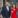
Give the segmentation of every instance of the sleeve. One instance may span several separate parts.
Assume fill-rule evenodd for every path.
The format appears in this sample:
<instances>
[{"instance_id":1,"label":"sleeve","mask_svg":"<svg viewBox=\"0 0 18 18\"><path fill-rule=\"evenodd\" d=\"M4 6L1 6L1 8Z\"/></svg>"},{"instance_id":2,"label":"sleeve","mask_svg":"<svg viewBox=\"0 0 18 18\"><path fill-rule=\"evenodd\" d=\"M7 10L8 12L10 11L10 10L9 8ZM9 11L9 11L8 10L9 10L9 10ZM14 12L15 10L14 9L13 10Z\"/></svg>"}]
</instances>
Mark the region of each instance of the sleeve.
<instances>
[{"instance_id":1,"label":"sleeve","mask_svg":"<svg viewBox=\"0 0 18 18\"><path fill-rule=\"evenodd\" d=\"M4 15L4 8L2 8L1 14Z\"/></svg>"}]
</instances>

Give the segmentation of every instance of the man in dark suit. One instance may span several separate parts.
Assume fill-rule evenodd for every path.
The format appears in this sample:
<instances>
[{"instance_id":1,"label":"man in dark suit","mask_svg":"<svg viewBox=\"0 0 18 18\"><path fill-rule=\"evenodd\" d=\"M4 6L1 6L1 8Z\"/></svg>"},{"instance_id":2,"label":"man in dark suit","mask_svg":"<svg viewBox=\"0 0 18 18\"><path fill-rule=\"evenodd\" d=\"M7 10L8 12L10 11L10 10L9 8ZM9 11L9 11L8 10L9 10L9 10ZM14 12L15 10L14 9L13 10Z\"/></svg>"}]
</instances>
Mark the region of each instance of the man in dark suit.
<instances>
[{"instance_id":1,"label":"man in dark suit","mask_svg":"<svg viewBox=\"0 0 18 18\"><path fill-rule=\"evenodd\" d=\"M8 18L9 8L7 4L5 9L4 7L2 11L3 12L1 12L4 17L7 18Z\"/></svg>"},{"instance_id":2,"label":"man in dark suit","mask_svg":"<svg viewBox=\"0 0 18 18\"><path fill-rule=\"evenodd\" d=\"M4 8L2 11L2 15L6 17L7 18L8 18L8 14L9 10L8 12L7 8Z\"/></svg>"}]
</instances>

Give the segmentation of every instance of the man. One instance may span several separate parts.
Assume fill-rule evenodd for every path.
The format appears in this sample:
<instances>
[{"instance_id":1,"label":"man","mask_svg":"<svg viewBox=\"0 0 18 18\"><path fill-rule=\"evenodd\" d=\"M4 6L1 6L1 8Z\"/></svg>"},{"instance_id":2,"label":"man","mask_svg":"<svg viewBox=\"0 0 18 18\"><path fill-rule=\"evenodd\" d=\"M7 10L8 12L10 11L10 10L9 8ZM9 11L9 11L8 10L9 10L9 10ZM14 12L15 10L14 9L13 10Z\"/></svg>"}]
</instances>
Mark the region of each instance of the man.
<instances>
[{"instance_id":1,"label":"man","mask_svg":"<svg viewBox=\"0 0 18 18\"><path fill-rule=\"evenodd\" d=\"M5 17L3 18L8 18L9 9L8 4L8 2L6 2L4 9L3 8L2 15ZM5 7L6 7L6 8L5 9Z\"/></svg>"},{"instance_id":2,"label":"man","mask_svg":"<svg viewBox=\"0 0 18 18\"><path fill-rule=\"evenodd\" d=\"M6 3L6 7L8 12L8 17L9 15L9 6L7 1Z\"/></svg>"}]
</instances>

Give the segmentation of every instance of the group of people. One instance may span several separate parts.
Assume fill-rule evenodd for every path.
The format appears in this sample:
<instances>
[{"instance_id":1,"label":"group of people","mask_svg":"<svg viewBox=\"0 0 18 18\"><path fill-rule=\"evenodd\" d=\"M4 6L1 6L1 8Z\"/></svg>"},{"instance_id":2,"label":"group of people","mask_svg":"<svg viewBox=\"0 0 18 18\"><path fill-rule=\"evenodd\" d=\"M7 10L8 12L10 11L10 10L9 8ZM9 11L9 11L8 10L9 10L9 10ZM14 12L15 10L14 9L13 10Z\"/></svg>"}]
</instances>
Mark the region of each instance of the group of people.
<instances>
[{"instance_id":1,"label":"group of people","mask_svg":"<svg viewBox=\"0 0 18 18\"><path fill-rule=\"evenodd\" d=\"M3 17L4 18L10 18L11 14L11 12L12 6L8 6L8 2L6 2L4 7L2 7L2 9L1 13ZM13 3L13 9L15 9L15 5Z\"/></svg>"},{"instance_id":2,"label":"group of people","mask_svg":"<svg viewBox=\"0 0 18 18\"><path fill-rule=\"evenodd\" d=\"M1 7L2 3L0 4L0 14L2 14L3 18L10 18L11 15L11 18L15 18L15 16L14 16L15 15L15 12L14 12L14 15L12 14L14 10L15 11L15 4L13 4L13 6L11 5L11 6L8 6L8 2L5 2L5 6L4 7ZM14 0L14 3L16 3L16 1ZM10 5L10 4L9 5ZM13 17L12 17L13 16Z\"/></svg>"}]
</instances>

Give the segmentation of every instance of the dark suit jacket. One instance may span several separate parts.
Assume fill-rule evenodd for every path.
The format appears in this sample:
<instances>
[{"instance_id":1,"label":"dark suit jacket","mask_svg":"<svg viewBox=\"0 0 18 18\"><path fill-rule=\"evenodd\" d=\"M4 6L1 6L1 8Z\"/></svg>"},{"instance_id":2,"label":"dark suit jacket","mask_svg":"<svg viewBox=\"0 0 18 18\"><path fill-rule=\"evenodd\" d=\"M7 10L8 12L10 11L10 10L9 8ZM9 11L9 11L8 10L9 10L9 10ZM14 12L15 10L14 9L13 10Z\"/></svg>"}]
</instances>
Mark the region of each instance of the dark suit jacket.
<instances>
[{"instance_id":1,"label":"dark suit jacket","mask_svg":"<svg viewBox=\"0 0 18 18\"><path fill-rule=\"evenodd\" d=\"M3 16L9 16L9 10L8 12L6 8L2 8L2 12L1 12Z\"/></svg>"}]
</instances>

